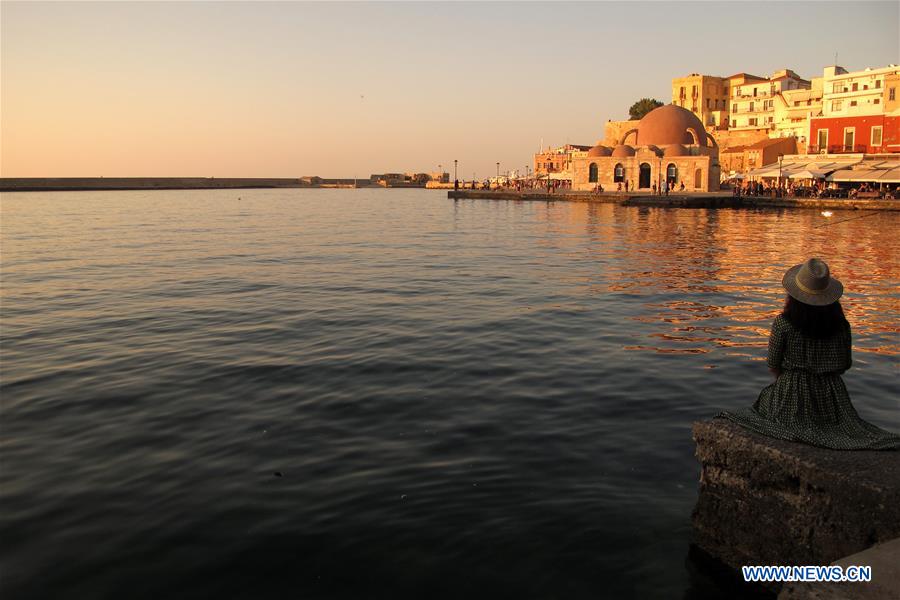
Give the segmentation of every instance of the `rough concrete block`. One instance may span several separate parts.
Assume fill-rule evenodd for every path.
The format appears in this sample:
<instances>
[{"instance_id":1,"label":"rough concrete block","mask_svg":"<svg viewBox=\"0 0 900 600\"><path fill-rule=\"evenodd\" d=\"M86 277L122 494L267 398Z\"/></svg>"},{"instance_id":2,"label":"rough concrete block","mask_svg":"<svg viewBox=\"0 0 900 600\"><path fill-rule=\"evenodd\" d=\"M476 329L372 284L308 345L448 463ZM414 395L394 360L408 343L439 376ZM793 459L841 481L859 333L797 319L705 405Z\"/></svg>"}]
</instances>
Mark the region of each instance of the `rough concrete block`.
<instances>
[{"instance_id":1,"label":"rough concrete block","mask_svg":"<svg viewBox=\"0 0 900 600\"><path fill-rule=\"evenodd\" d=\"M724 419L694 423L693 432L697 457L701 464L700 493L692 518L696 545L736 570L745 565L823 565L900 536L900 451L835 451L761 436Z\"/></svg>"}]
</instances>

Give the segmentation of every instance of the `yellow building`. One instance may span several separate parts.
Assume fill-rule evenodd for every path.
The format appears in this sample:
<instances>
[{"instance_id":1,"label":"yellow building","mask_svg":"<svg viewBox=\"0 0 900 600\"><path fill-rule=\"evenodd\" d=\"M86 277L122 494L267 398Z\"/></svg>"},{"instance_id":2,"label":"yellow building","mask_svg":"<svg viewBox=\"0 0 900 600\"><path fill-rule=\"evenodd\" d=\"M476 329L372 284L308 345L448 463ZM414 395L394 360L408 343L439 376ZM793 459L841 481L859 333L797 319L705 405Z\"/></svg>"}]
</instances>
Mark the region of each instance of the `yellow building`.
<instances>
[{"instance_id":1,"label":"yellow building","mask_svg":"<svg viewBox=\"0 0 900 600\"><path fill-rule=\"evenodd\" d=\"M679 191L682 183L687 191L710 191L719 189L718 147L697 116L685 108L670 104L655 109L635 123L633 128L626 132L614 147L598 144L581 156L571 158L573 189L591 191L601 184L606 191L616 190L620 185L624 190L626 181L629 189L646 191L671 182Z\"/></svg>"},{"instance_id":2,"label":"yellow building","mask_svg":"<svg viewBox=\"0 0 900 600\"><path fill-rule=\"evenodd\" d=\"M693 112L707 128L728 128L728 118L729 84L728 79L709 75L694 74L684 77L672 79L672 103Z\"/></svg>"}]
</instances>

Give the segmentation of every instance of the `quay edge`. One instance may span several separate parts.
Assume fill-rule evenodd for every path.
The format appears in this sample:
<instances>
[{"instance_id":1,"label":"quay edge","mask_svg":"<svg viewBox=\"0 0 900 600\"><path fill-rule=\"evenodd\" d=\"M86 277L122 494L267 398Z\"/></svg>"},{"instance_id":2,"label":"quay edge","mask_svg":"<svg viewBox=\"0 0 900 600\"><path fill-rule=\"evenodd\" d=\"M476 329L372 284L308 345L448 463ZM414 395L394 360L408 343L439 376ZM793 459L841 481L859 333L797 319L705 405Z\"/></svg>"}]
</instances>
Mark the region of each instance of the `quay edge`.
<instances>
[{"instance_id":1,"label":"quay edge","mask_svg":"<svg viewBox=\"0 0 900 600\"><path fill-rule=\"evenodd\" d=\"M506 201L575 202L616 204L623 206L634 206L688 208L782 208L850 210L900 211L900 200L856 200L833 198L776 198L737 196L727 193L671 194L667 196L612 193L565 192L545 193L481 190L448 191L448 199L465 200L476 199Z\"/></svg>"}]
</instances>

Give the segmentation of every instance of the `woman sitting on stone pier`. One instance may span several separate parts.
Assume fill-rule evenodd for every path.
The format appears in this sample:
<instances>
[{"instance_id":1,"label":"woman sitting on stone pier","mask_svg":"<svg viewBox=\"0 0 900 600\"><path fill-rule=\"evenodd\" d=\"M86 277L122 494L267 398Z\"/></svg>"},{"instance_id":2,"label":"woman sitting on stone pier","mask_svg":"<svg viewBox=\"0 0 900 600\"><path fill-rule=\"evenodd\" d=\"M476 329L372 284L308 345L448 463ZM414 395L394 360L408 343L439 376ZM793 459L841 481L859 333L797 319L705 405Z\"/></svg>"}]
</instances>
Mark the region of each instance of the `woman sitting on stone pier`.
<instances>
[{"instance_id":1,"label":"woman sitting on stone pier","mask_svg":"<svg viewBox=\"0 0 900 600\"><path fill-rule=\"evenodd\" d=\"M781 281L788 293L784 310L774 321L768 343L767 364L775 377L775 382L763 389L753 407L719 414L755 432L777 438L840 450L870 449L900 449L900 436L882 429L863 420L854 409L841 376L851 365L851 330L838 300L842 294L843 285L830 275L828 266L824 261L814 258L788 270Z\"/></svg>"}]
</instances>

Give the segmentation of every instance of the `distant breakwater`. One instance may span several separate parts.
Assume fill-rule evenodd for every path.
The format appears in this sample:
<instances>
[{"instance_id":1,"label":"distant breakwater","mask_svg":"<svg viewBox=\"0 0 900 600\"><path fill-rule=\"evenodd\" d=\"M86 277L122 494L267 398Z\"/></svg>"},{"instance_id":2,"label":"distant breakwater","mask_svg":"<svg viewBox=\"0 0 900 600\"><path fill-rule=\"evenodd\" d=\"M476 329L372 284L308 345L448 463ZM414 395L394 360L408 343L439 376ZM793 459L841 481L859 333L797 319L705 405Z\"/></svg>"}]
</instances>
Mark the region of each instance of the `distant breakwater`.
<instances>
[{"instance_id":1,"label":"distant breakwater","mask_svg":"<svg viewBox=\"0 0 900 600\"><path fill-rule=\"evenodd\" d=\"M400 184L387 186L374 183L369 179L339 179L305 178L215 178L191 177L185 178L167 177L81 177L79 178L0 178L0 192L51 191L147 190L200 189L307 188L353 188L376 187L424 187L420 184Z\"/></svg>"}]
</instances>

